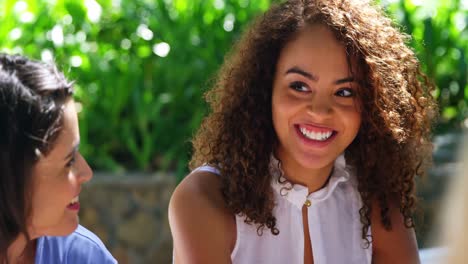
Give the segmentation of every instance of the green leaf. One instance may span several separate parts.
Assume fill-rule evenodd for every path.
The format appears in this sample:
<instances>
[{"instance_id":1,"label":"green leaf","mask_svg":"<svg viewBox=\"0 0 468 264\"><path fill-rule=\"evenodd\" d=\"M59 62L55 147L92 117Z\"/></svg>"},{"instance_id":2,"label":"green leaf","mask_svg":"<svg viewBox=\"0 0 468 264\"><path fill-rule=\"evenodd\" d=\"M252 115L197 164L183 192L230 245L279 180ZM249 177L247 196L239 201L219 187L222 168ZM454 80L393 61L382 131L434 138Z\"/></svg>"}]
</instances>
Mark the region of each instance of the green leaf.
<instances>
[{"instance_id":1,"label":"green leaf","mask_svg":"<svg viewBox=\"0 0 468 264\"><path fill-rule=\"evenodd\" d=\"M442 117L446 119L446 120L450 120L456 117L457 116L458 110L456 107L447 107L443 109Z\"/></svg>"},{"instance_id":2,"label":"green leaf","mask_svg":"<svg viewBox=\"0 0 468 264\"><path fill-rule=\"evenodd\" d=\"M138 57L142 58L146 58L150 56L151 55L151 51L150 47L149 47L146 45L142 45L138 47L137 51Z\"/></svg>"},{"instance_id":3,"label":"green leaf","mask_svg":"<svg viewBox=\"0 0 468 264\"><path fill-rule=\"evenodd\" d=\"M65 4L65 8L68 13L72 16L73 20L74 23L78 25L82 23L85 20L86 16L86 12L85 8L80 1L66 1Z\"/></svg>"}]
</instances>

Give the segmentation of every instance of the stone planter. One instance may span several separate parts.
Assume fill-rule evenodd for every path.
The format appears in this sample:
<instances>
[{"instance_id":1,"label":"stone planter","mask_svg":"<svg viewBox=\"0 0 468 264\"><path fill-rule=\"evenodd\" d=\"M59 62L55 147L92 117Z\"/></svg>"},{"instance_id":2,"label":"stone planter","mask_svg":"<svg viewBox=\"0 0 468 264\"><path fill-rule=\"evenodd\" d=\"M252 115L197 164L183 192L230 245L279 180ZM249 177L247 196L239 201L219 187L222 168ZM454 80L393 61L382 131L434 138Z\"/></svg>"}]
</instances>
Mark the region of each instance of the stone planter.
<instances>
[{"instance_id":1,"label":"stone planter","mask_svg":"<svg viewBox=\"0 0 468 264\"><path fill-rule=\"evenodd\" d=\"M169 200L176 183L174 175L160 174L149 175L137 174L115 175L100 173L95 173L94 178L85 185L80 196L82 207L80 214L80 220L81 224L97 234L102 240L120 264L171 263L172 255L172 243L167 214Z\"/></svg>"}]
</instances>

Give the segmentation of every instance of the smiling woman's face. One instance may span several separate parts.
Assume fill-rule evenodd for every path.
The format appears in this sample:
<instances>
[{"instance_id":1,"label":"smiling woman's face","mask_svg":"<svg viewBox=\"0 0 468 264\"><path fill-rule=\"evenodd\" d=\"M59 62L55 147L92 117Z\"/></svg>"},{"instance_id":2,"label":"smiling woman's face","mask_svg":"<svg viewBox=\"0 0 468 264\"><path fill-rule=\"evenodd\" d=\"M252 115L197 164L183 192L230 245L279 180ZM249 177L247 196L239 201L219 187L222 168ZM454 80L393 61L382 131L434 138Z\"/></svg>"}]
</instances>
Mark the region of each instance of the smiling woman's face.
<instances>
[{"instance_id":1,"label":"smiling woman's face","mask_svg":"<svg viewBox=\"0 0 468 264\"><path fill-rule=\"evenodd\" d=\"M337 40L332 32L325 26L317 24L306 27L300 31L282 50L277 64L272 95L272 113L274 127L279 141L279 146L276 154L285 164L289 164L299 169L312 170L325 168L331 166L336 158L349 146L357 134L361 123L361 117L357 97L357 84L351 74L344 45Z\"/></svg>"},{"instance_id":2,"label":"smiling woman's face","mask_svg":"<svg viewBox=\"0 0 468 264\"><path fill-rule=\"evenodd\" d=\"M87 163L78 151L79 139L80 141L77 114L75 107L74 102L71 98L64 106L62 129L51 150L46 156L40 157L39 161L33 166L32 177L33 184L32 207L32 216L28 226L31 237L34 238L45 235L50 235L61 236L70 234L75 230L78 224L78 219L79 203L77 199L81 189L81 185L90 180L92 176L92 172Z\"/></svg>"}]
</instances>

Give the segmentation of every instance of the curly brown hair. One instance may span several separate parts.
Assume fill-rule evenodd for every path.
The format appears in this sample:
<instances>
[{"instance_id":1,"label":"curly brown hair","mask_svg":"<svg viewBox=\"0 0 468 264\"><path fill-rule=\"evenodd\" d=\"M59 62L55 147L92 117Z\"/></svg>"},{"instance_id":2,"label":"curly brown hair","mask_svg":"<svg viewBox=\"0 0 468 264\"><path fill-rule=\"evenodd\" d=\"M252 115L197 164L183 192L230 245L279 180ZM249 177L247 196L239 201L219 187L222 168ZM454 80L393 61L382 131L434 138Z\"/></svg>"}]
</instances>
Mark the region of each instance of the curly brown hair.
<instances>
[{"instance_id":1,"label":"curly brown hair","mask_svg":"<svg viewBox=\"0 0 468 264\"><path fill-rule=\"evenodd\" d=\"M378 202L382 223L387 230L391 228L389 209L396 205L403 216L407 227L413 227L413 214L415 207L414 178L425 174L426 169L431 162L432 145L430 139L432 123L436 116L437 108L431 95L433 85L422 72L414 53L407 45L409 37L401 32L376 4L360 0L291 0L273 6L253 24L243 37L234 47L221 69L212 90L207 93L206 99L213 111L205 118L193 140L194 152L190 165L192 169L204 163L214 165L220 170L221 190L227 208L233 213L245 216L248 223L257 225L260 234L265 226L274 234L278 234L275 217L272 213L274 199L269 169L270 157L278 143L272 120L272 90L277 60L283 47L300 29L315 23L320 23L329 27L346 47L347 53L354 65L360 85L358 95L361 102L362 122L357 136L345 152L347 163L355 167L358 183L358 190L364 204L359 212L363 226L362 238L368 241L367 234L371 223L370 218L373 201Z\"/></svg>"}]
</instances>

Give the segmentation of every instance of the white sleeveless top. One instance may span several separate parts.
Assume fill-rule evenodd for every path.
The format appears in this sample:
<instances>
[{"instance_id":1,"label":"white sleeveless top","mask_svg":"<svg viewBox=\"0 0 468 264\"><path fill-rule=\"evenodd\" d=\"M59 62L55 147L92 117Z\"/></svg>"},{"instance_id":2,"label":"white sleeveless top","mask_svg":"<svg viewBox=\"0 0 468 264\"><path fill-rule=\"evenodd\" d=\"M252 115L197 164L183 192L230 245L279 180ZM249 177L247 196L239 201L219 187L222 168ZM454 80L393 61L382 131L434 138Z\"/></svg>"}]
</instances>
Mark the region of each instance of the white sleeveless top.
<instances>
[{"instance_id":1,"label":"white sleeveless top","mask_svg":"<svg viewBox=\"0 0 468 264\"><path fill-rule=\"evenodd\" d=\"M268 264L304 264L304 237L302 217L302 207L308 199L311 203L308 212L309 235L311 240L314 264L362 264L371 263L372 255L372 243L366 247L361 235L362 226L359 213L362 203L357 187L356 178L346 166L344 156L340 155L335 162L333 172L327 185L323 188L308 195L307 187L296 184L284 183L284 177L280 184L280 171L277 160L273 158L270 168L273 177L272 186L274 190L276 203L273 213L277 220L276 224L280 233L276 236L271 233L270 229L264 228L261 237L257 233L257 226L244 223L244 217L237 215L236 219L237 235L235 247L231 254L231 259L233 264L263 263ZM195 169L219 174L218 170L209 166L203 166ZM369 228L368 235L372 234Z\"/></svg>"}]
</instances>

